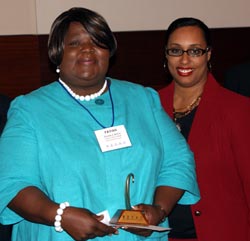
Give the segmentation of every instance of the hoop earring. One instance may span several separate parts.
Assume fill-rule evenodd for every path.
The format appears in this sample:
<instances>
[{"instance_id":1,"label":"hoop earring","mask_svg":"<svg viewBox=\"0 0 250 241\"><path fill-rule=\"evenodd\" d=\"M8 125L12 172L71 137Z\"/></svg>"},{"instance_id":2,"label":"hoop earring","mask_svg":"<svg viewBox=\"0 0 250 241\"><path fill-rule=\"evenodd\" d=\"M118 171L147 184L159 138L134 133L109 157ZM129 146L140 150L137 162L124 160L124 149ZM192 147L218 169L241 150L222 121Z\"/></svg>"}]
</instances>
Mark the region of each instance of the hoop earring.
<instances>
[{"instance_id":1,"label":"hoop earring","mask_svg":"<svg viewBox=\"0 0 250 241\"><path fill-rule=\"evenodd\" d=\"M165 59L164 62L163 67L165 71L168 70L167 61Z\"/></svg>"},{"instance_id":2,"label":"hoop earring","mask_svg":"<svg viewBox=\"0 0 250 241\"><path fill-rule=\"evenodd\" d=\"M58 73L60 73L60 69L58 65L57 67L56 69L56 73L60 74Z\"/></svg>"},{"instance_id":3,"label":"hoop earring","mask_svg":"<svg viewBox=\"0 0 250 241\"><path fill-rule=\"evenodd\" d=\"M212 72L212 65L210 61L208 61L207 65L209 72Z\"/></svg>"},{"instance_id":4,"label":"hoop earring","mask_svg":"<svg viewBox=\"0 0 250 241\"><path fill-rule=\"evenodd\" d=\"M169 73L168 65L167 64L167 60L165 60L163 64L164 71L167 73Z\"/></svg>"}]
</instances>

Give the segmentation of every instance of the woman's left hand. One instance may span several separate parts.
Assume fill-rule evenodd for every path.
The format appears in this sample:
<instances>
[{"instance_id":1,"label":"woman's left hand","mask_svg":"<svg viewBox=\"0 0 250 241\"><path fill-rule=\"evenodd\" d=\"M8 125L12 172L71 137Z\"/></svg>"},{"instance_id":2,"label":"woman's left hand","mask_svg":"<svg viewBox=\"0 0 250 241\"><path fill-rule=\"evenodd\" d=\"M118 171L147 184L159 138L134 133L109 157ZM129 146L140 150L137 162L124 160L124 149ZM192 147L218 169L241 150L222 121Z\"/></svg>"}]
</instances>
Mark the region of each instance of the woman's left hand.
<instances>
[{"instance_id":1,"label":"woman's left hand","mask_svg":"<svg viewBox=\"0 0 250 241\"><path fill-rule=\"evenodd\" d=\"M154 205L138 204L140 205L133 206L133 209L136 210L141 210L143 213L148 222L149 225L157 225L162 222L162 221L165 217L163 212L160 206ZM139 228L126 227L126 225L124 225L123 229L129 232L142 236L146 237L151 235L152 234L152 230L147 229Z\"/></svg>"}]
</instances>

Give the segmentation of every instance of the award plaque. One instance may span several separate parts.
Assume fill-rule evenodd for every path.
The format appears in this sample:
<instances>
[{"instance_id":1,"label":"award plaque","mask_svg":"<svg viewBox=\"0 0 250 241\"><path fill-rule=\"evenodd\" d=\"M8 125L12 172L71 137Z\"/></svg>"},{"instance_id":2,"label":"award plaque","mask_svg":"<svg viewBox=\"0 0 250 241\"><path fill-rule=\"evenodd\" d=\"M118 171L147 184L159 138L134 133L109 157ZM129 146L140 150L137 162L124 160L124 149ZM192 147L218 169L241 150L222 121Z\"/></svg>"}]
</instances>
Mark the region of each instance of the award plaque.
<instances>
[{"instance_id":1,"label":"award plaque","mask_svg":"<svg viewBox=\"0 0 250 241\"><path fill-rule=\"evenodd\" d=\"M131 172L127 177L126 179L125 192L125 199L126 209L121 209L117 210L117 211L110 221L111 224L124 225L130 225L130 224L146 226L148 225L148 222L142 210L133 210L131 206L130 199L130 178L132 178L132 182L134 182L134 176Z\"/></svg>"}]
</instances>

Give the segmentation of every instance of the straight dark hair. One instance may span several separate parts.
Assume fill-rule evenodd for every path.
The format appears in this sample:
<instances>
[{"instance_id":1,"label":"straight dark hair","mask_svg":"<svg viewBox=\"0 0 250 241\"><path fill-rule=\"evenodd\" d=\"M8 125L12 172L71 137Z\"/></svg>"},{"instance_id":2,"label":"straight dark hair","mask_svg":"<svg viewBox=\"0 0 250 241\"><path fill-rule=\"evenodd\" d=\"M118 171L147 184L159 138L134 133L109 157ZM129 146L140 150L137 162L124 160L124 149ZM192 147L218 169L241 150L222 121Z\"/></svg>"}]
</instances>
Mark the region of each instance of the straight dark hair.
<instances>
[{"instance_id":1,"label":"straight dark hair","mask_svg":"<svg viewBox=\"0 0 250 241\"><path fill-rule=\"evenodd\" d=\"M189 17L182 17L184 18L179 18L173 21L169 26L166 32L165 37L165 46L166 44L167 46L170 35L177 29L183 27L192 26L196 26L200 28L202 30L207 46L211 48L211 40L210 31L207 25L200 20L195 18Z\"/></svg>"},{"instance_id":2,"label":"straight dark hair","mask_svg":"<svg viewBox=\"0 0 250 241\"><path fill-rule=\"evenodd\" d=\"M110 58L115 53L117 46L116 40L112 32L105 19L99 14L91 10L84 8L72 8L64 12L57 17L52 24L49 36L48 43L48 54L51 62L58 66L62 61L64 46L64 39L69 27L72 22L79 22L84 27L91 37L94 43L98 46L102 48L108 49L110 52Z\"/></svg>"}]
</instances>

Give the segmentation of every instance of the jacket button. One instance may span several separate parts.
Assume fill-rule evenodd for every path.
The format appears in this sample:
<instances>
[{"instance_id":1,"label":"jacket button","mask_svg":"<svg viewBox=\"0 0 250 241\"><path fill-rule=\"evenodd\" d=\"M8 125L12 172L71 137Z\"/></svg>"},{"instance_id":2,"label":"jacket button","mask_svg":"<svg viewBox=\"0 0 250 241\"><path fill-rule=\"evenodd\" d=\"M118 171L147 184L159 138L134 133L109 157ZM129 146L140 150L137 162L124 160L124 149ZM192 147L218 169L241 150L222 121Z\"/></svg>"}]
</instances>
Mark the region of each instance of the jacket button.
<instances>
[{"instance_id":1,"label":"jacket button","mask_svg":"<svg viewBox=\"0 0 250 241\"><path fill-rule=\"evenodd\" d=\"M195 212L195 216L201 216L201 211L197 210Z\"/></svg>"}]
</instances>

